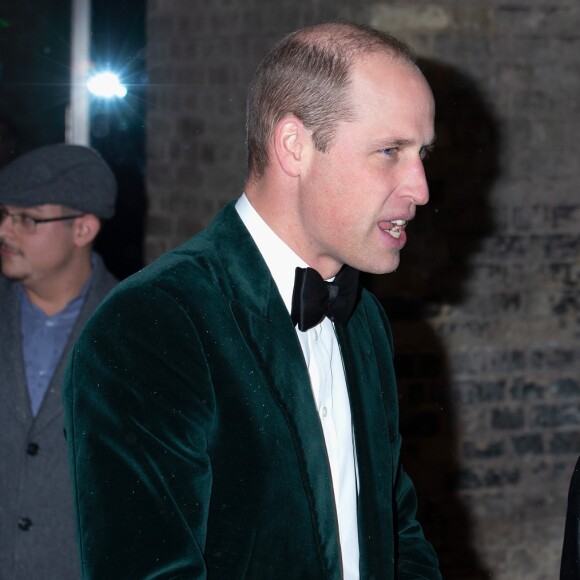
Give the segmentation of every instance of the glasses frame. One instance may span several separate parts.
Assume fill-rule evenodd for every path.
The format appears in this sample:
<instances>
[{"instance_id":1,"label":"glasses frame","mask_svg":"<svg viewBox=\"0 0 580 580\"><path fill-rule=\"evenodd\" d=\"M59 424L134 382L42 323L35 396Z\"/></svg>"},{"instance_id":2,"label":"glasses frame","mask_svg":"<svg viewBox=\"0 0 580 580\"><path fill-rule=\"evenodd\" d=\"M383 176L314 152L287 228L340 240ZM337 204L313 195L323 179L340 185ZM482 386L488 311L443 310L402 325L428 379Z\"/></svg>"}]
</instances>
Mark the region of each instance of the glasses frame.
<instances>
[{"instance_id":1,"label":"glasses frame","mask_svg":"<svg viewBox=\"0 0 580 580\"><path fill-rule=\"evenodd\" d=\"M19 228L23 233L32 235L32 234L36 233L36 228L38 224L70 220L83 217L87 214L68 215L49 218L36 218L25 213L15 213L9 212L4 208L0 208L0 224L3 223L6 218L11 218L12 226L15 228ZM23 222L24 218L30 220L35 224L31 230L27 231L26 226L23 226Z\"/></svg>"}]
</instances>

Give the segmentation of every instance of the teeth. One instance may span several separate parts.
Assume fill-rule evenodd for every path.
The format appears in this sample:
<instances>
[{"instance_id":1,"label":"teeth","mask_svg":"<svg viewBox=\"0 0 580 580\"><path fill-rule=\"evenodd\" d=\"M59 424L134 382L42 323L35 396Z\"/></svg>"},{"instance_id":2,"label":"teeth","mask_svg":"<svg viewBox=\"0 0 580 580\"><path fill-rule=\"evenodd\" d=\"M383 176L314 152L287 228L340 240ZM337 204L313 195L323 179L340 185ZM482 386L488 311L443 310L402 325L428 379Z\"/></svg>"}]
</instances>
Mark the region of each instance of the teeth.
<instances>
[{"instance_id":1,"label":"teeth","mask_svg":"<svg viewBox=\"0 0 580 580\"><path fill-rule=\"evenodd\" d=\"M400 238L408 222L407 220L401 219L395 219L397 220L384 221L380 222L379 226L385 233L389 233L392 237L396 239Z\"/></svg>"},{"instance_id":2,"label":"teeth","mask_svg":"<svg viewBox=\"0 0 580 580\"><path fill-rule=\"evenodd\" d=\"M393 237L397 239L401 236L402 232L401 228L397 225L395 226L389 230L384 230L388 233Z\"/></svg>"},{"instance_id":3,"label":"teeth","mask_svg":"<svg viewBox=\"0 0 580 580\"><path fill-rule=\"evenodd\" d=\"M385 225L389 223L393 225L389 228L383 228L383 231L389 234L396 239L400 238L402 234L403 230L407 223L408 220L398 219L396 220L392 220L389 222L385 222L384 221Z\"/></svg>"}]
</instances>

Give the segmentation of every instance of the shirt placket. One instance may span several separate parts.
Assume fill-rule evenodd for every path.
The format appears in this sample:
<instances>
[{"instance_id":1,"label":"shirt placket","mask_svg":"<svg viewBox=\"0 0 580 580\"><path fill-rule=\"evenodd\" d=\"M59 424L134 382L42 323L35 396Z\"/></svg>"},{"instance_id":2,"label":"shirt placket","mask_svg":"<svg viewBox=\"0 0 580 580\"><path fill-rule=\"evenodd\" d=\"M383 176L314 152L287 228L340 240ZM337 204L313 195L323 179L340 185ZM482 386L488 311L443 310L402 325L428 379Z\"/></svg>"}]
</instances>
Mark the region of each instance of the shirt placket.
<instances>
[{"instance_id":1,"label":"shirt placket","mask_svg":"<svg viewBox=\"0 0 580 580\"><path fill-rule=\"evenodd\" d=\"M339 442L333 413L332 368L332 341L328 335L328 329L324 327L324 322L331 322L326 320L309 331L309 342L311 373L313 379L316 404L324 435L331 470L335 499L338 506L340 485L339 461Z\"/></svg>"}]
</instances>

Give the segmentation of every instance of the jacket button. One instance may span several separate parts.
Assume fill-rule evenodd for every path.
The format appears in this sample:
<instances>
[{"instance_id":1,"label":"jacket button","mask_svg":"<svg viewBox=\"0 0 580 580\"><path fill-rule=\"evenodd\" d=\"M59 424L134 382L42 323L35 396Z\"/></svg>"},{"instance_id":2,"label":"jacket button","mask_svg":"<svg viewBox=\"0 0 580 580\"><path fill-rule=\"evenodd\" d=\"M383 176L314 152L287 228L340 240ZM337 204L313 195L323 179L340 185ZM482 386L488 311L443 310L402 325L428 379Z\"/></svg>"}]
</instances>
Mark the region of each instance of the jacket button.
<instances>
[{"instance_id":1,"label":"jacket button","mask_svg":"<svg viewBox=\"0 0 580 580\"><path fill-rule=\"evenodd\" d=\"M36 443L32 442L27 444L26 453L32 456L33 456L37 455L39 450L39 445Z\"/></svg>"},{"instance_id":2,"label":"jacket button","mask_svg":"<svg viewBox=\"0 0 580 580\"><path fill-rule=\"evenodd\" d=\"M18 527L23 531L28 531L32 525L32 521L28 518L24 517L18 519Z\"/></svg>"}]
</instances>

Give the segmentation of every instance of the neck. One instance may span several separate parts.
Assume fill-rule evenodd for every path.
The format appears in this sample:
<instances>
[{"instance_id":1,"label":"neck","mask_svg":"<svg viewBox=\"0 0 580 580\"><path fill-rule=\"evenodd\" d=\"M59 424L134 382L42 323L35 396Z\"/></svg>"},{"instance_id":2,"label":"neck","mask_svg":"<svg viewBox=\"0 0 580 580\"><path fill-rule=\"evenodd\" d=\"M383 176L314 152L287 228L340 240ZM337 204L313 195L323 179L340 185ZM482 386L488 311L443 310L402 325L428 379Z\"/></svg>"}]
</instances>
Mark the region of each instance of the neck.
<instances>
[{"instance_id":1,"label":"neck","mask_svg":"<svg viewBox=\"0 0 580 580\"><path fill-rule=\"evenodd\" d=\"M304 232L300 218L292 204L287 201L293 199L293 193L279 187L264 188L260 189L246 186L246 195L252 206L260 216L268 225L284 242L290 248L311 267L318 271L321 276L326 280L335 276L340 270L343 265L328 257L319 255L314 247L312 242ZM280 192L275 197L271 192Z\"/></svg>"}]
</instances>

